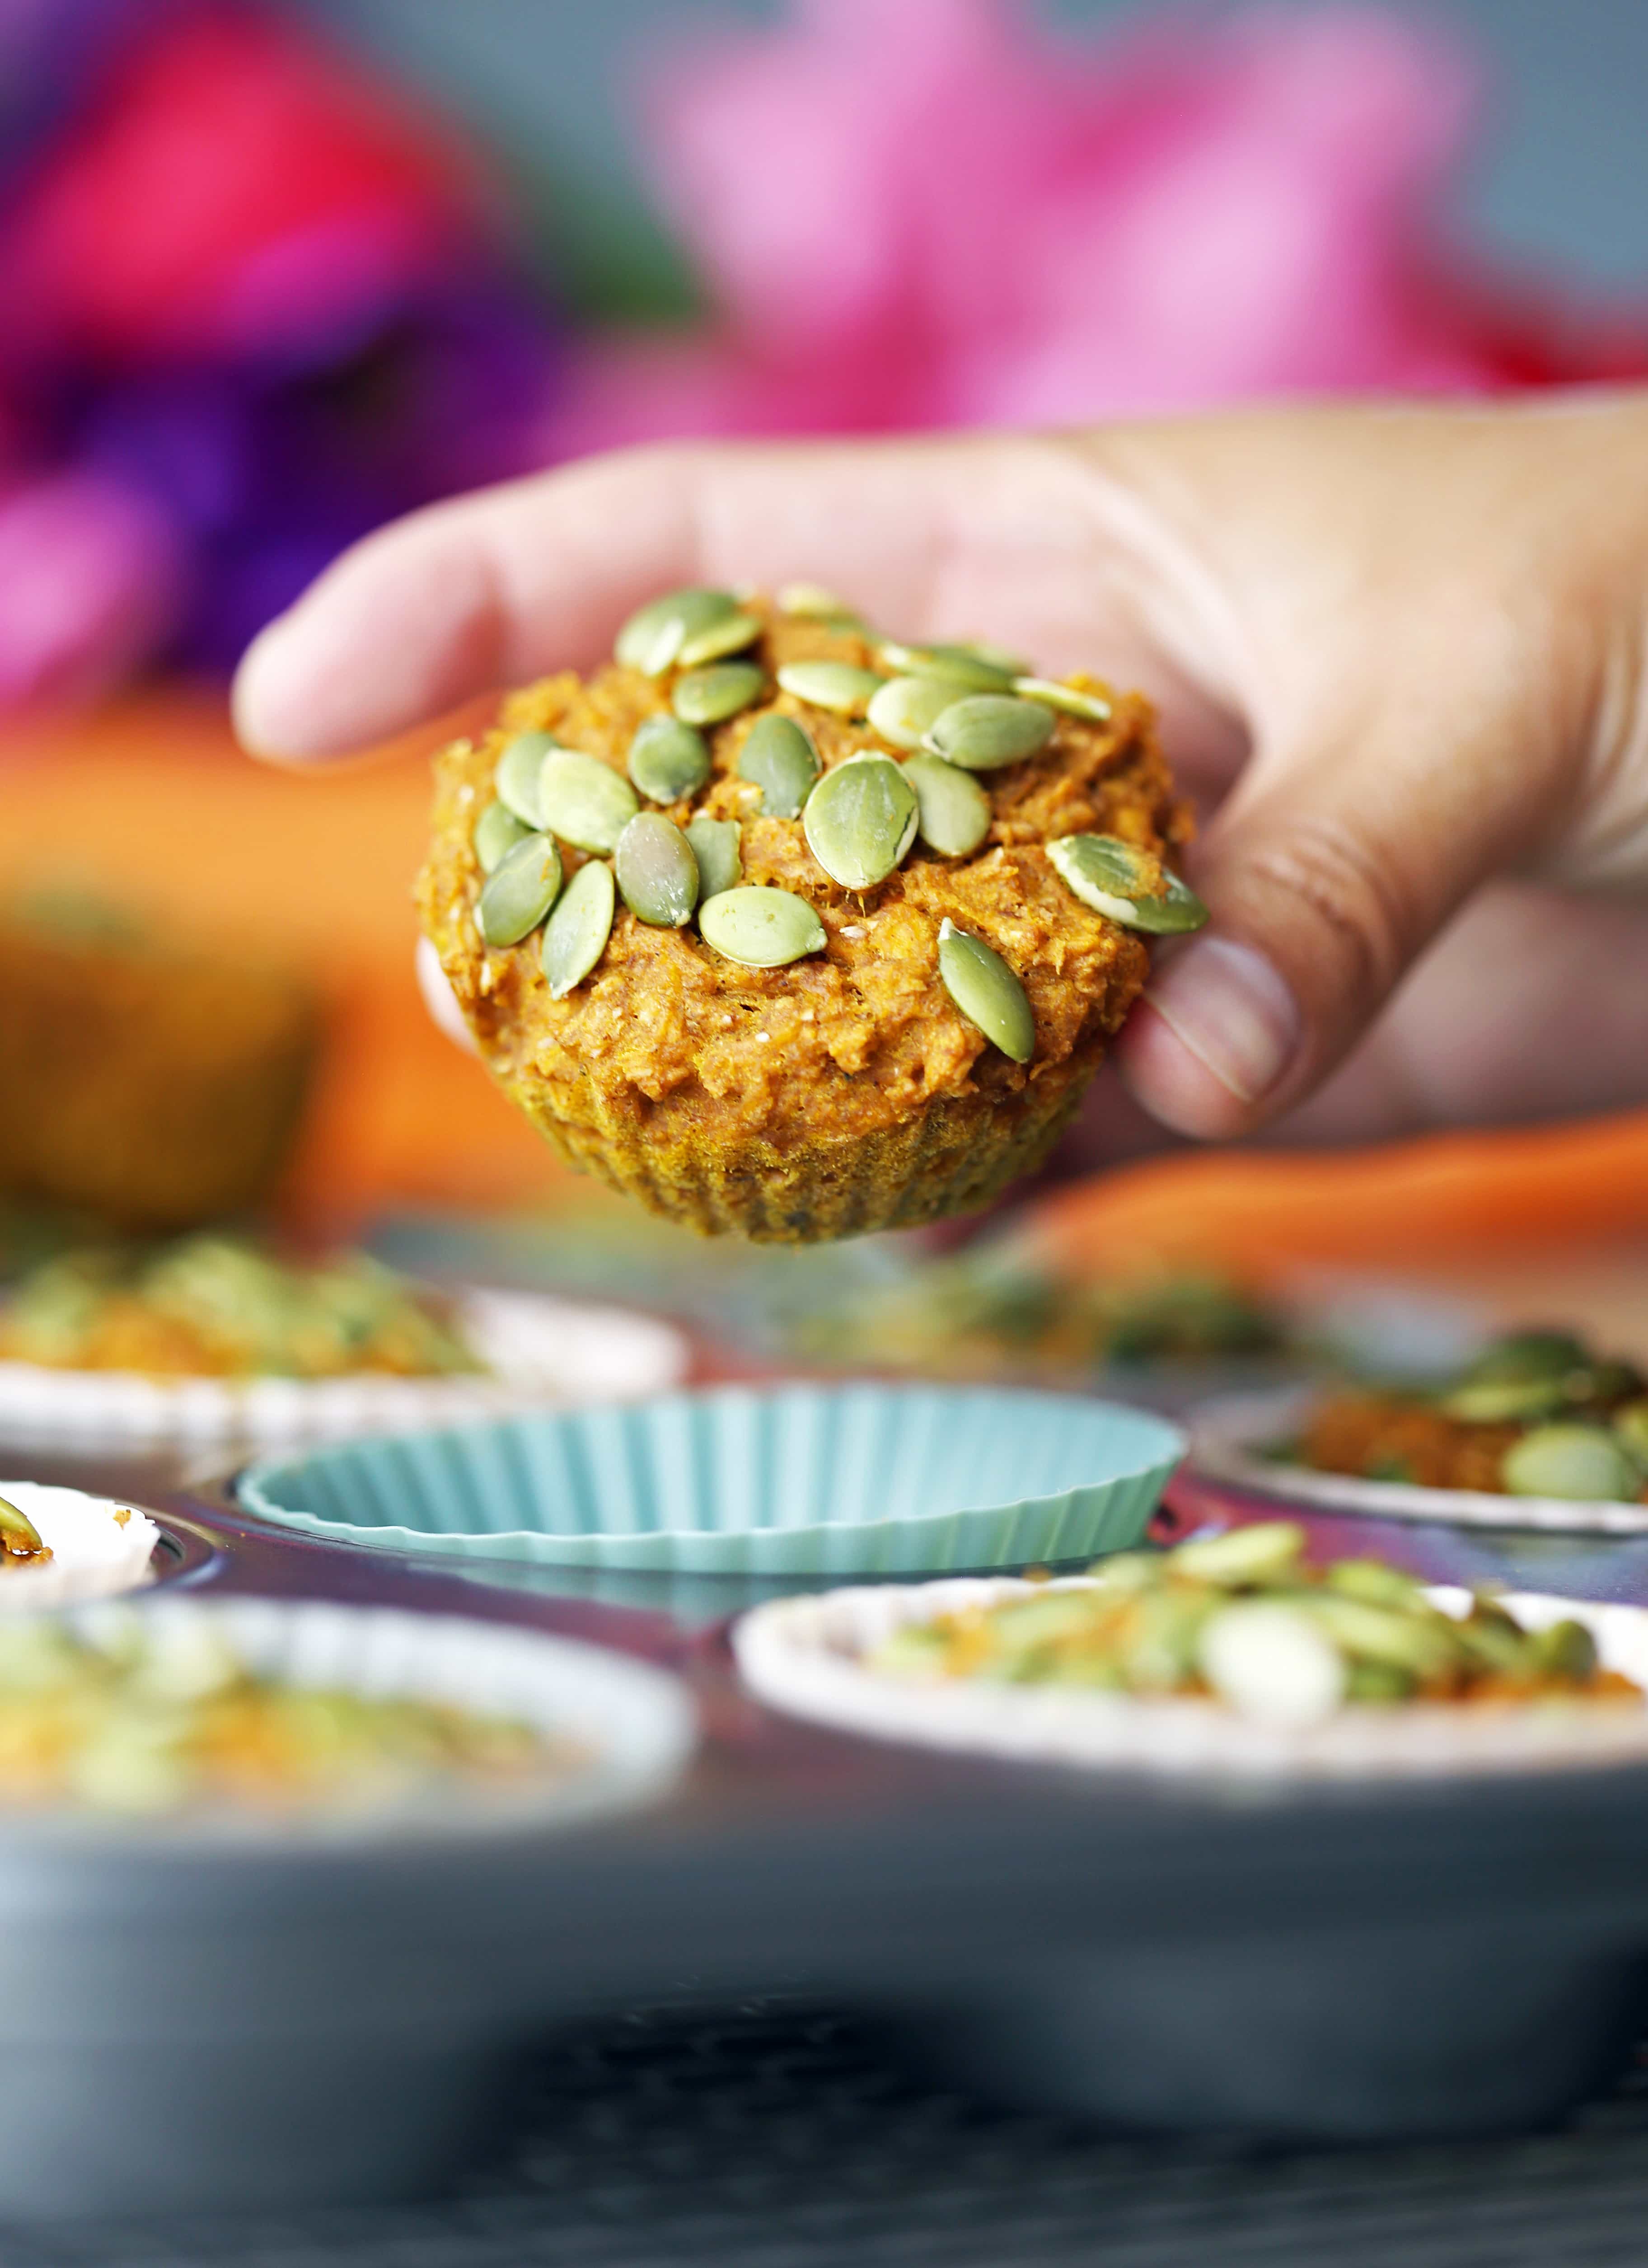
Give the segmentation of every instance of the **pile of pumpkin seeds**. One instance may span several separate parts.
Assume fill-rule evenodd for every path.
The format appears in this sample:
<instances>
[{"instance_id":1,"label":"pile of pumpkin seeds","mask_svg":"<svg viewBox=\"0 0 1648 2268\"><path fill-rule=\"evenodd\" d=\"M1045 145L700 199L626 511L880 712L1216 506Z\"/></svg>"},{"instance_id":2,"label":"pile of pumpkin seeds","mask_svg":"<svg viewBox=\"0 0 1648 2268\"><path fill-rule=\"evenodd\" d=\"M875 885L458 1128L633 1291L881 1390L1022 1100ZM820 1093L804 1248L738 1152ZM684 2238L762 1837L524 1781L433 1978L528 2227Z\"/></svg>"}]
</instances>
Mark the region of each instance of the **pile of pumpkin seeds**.
<instances>
[{"instance_id":1,"label":"pile of pumpkin seeds","mask_svg":"<svg viewBox=\"0 0 1648 2268\"><path fill-rule=\"evenodd\" d=\"M664 594L632 614L616 637L614 659L651 679L671 678L669 712L647 718L632 736L625 777L599 759L529 730L511 740L494 770L495 797L475 822L473 844L485 879L475 916L485 945L506 948L542 929L541 961L554 998L565 998L599 963L621 898L641 922L681 929L696 917L700 936L722 956L749 968L779 968L825 949L828 935L813 905L792 891L743 884L738 822L696 814L683 829L661 808L692 798L712 776L706 733L766 699L773 687L752 653L764 622L734 592L686 588ZM875 669L828 658L796 660L776 670L776 688L807 707L863 721L899 755L866 747L826 772L805 721L775 711L755 721L739 753L739 777L758 791L763 814L801 821L811 854L842 888L868 892L894 873L918 838L940 858L969 858L988 836L992 806L977 777L1037 755L1048 745L1059 712L1103 723L1112 712L1104 696L1033 675L1020 659L984 643L916 646L874 638ZM1148 851L1113 836L1078 834L1048 844L1049 862L1075 896L1116 924L1155 934L1191 930L1207 918L1199 900ZM1011 1060L1024 1063L1034 1053L1034 1016L1020 978L990 946L945 920L938 941L938 974L958 1010ZM791 585L778 594L780 611L864 630L838 599L813 585ZM586 855L567 882L560 844Z\"/></svg>"},{"instance_id":2,"label":"pile of pumpkin seeds","mask_svg":"<svg viewBox=\"0 0 1648 2268\"><path fill-rule=\"evenodd\" d=\"M1488 1698L1549 1701L1593 1690L1633 1696L1615 1680L1598 1687L1596 1649L1588 1630L1575 1619L1526 1630L1500 1602L1480 1592L1459 1618L1445 1611L1411 1576L1376 1560L1353 1557L1315 1570L1304 1564L1305 1530L1293 1521L1267 1521L1193 1540L1172 1550L1131 1552L1099 1562L1082 1582L1044 1584L1004 1602L903 1625L867 1659L871 1668L910 1679L965 1678L1142 1696L1210 1695L1247 1718L1280 1727L1303 1727L1326 1719L1345 1704L1392 1705L1416 1699L1458 1702Z\"/></svg>"}]
</instances>

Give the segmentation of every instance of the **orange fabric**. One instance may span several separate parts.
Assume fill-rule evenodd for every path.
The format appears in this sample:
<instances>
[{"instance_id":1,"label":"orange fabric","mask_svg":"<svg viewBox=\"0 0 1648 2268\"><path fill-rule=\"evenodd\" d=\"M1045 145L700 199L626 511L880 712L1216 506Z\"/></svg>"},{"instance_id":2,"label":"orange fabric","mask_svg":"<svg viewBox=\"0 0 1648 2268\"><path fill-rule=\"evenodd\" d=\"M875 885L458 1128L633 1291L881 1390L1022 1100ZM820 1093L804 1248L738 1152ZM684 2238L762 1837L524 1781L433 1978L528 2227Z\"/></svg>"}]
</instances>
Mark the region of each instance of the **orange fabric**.
<instances>
[{"instance_id":1,"label":"orange fabric","mask_svg":"<svg viewBox=\"0 0 1648 2268\"><path fill-rule=\"evenodd\" d=\"M345 1215L394 1199L504 1208L588 1189L573 1180L477 1067L431 1028L412 978L411 880L422 857L430 793L426 750L401 751L376 764L297 775L248 762L235 751L220 697L172 688L127 700L91 720L9 727L0 740L0 871L9 885L51 878L88 883L208 936L283 951L320 983L332 1006L332 1035L290 1181L292 1205L305 1216ZM1070 1266L1104 1268L1151 1259L1212 1258L1257 1275L1294 1261L1428 1270L1504 1248L1648 1237L1648 1113L1565 1128L1435 1138L1372 1152L1181 1154L1091 1181L1040 1204L1032 1218Z\"/></svg>"},{"instance_id":2,"label":"orange fabric","mask_svg":"<svg viewBox=\"0 0 1648 2268\"><path fill-rule=\"evenodd\" d=\"M93 718L8 728L0 741L0 871L10 887L46 880L87 885L197 935L276 952L305 970L329 1002L331 1032L289 1181L291 1208L301 1216L348 1215L390 1198L494 1206L536 1201L567 1185L570 1176L476 1065L433 1030L414 982L411 881L423 853L430 792L426 754L416 750L373 764L299 775L247 762L234 747L220 696L168 688L122 702Z\"/></svg>"}]
</instances>

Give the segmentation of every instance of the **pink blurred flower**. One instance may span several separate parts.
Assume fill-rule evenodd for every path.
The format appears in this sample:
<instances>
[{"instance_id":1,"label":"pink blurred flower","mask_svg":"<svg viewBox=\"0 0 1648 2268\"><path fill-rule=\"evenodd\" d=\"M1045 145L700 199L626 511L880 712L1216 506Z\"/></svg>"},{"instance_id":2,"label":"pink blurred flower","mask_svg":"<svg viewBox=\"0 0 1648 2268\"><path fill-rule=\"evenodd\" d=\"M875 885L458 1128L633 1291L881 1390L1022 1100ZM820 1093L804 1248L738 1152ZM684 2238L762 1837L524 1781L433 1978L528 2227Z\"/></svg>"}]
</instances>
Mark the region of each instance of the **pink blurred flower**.
<instances>
[{"instance_id":1,"label":"pink blurred flower","mask_svg":"<svg viewBox=\"0 0 1648 2268\"><path fill-rule=\"evenodd\" d=\"M1472 104L1471 74L1452 44L1409 22L1359 7L1158 26L1103 46L1056 38L1005 0L799 0L781 28L695 43L648 84L647 138L668 211L711 286L718 319L708 337L621 341L595 350L578 374L550 432L557 451L659 432L1060 422L1293 391L1481 389L1500 375L1493 351L1445 286L1434 250L1431 201L1460 145Z\"/></svg>"},{"instance_id":2,"label":"pink blurred flower","mask_svg":"<svg viewBox=\"0 0 1648 2268\"><path fill-rule=\"evenodd\" d=\"M496 232L481 171L456 137L401 95L391 93L292 26L246 11L205 4L185 9L116 55L92 103L33 167L12 200L0 239L0 291L11 313L6 357L60 360L74 355L138 362L208 355L310 358L354 346L413 291L462 273Z\"/></svg>"},{"instance_id":3,"label":"pink blurred flower","mask_svg":"<svg viewBox=\"0 0 1648 2268\"><path fill-rule=\"evenodd\" d=\"M151 502L116 482L91 474L73 473L35 479L0 491L0 708L11 709L86 701L114 684L171 630L183 586L183 563L180 546L165 514Z\"/></svg>"}]
</instances>

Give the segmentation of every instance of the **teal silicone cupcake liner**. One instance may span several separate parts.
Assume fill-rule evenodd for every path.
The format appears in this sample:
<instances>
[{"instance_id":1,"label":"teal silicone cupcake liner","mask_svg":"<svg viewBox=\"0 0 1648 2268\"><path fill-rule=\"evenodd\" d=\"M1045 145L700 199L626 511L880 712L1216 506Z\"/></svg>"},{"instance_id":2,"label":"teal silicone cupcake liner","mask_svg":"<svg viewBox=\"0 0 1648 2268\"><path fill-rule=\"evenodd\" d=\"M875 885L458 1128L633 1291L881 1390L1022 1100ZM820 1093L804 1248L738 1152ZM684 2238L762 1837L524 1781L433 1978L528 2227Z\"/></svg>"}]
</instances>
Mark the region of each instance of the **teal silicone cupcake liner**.
<instances>
[{"instance_id":1,"label":"teal silicone cupcake liner","mask_svg":"<svg viewBox=\"0 0 1648 2268\"><path fill-rule=\"evenodd\" d=\"M249 1513L315 1538L483 1568L488 1562L798 1578L993 1569L1092 1557L1137 1544L1186 1445L1177 1427L1147 1412L1072 1396L1004 1388L792 1384L769 1389L732 1388L561 1413L531 1413L423 1435L366 1440L254 1463L239 1481L239 1500Z\"/></svg>"}]
</instances>

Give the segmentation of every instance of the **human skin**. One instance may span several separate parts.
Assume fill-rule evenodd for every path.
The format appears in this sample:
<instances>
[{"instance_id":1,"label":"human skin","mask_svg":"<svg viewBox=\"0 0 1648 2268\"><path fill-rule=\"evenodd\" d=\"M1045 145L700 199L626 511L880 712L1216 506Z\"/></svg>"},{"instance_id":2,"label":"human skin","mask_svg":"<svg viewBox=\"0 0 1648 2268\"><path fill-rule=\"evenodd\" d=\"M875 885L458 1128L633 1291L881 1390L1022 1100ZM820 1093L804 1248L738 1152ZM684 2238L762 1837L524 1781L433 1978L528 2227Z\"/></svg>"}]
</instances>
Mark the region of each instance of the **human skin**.
<instances>
[{"instance_id":1,"label":"human skin","mask_svg":"<svg viewBox=\"0 0 1648 2268\"><path fill-rule=\"evenodd\" d=\"M1167 751L1203 822L1187 871L1212 912L1209 929L1164 955L1114 1055L1137 1111L1102 1077L1083 1116L1086 1162L1176 1135L1222 1140L1261 1131L1321 1142L1586 1112L1648 1100L1648 394L1596 392L1490 407L1306 406L1051 436L655 447L594 460L425 510L357 545L249 649L234 688L238 731L252 753L282 762L319 762L402 733L482 690L601 658L632 607L677 584L823 582L903 637L990 636L1057 674L1085 666L1153 695Z\"/></svg>"}]
</instances>

